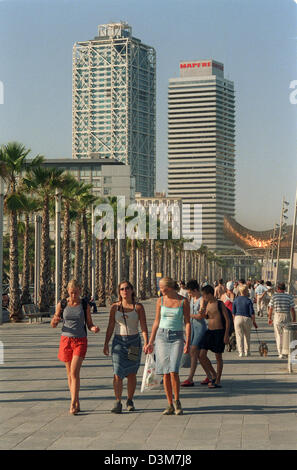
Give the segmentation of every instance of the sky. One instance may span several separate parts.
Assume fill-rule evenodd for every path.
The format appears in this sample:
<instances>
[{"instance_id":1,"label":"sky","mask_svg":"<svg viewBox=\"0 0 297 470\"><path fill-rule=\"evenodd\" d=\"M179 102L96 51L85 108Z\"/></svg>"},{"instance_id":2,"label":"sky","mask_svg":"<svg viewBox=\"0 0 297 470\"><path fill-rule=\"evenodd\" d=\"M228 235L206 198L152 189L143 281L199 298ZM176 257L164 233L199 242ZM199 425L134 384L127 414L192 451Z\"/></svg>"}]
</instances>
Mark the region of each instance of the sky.
<instances>
[{"instance_id":1,"label":"sky","mask_svg":"<svg viewBox=\"0 0 297 470\"><path fill-rule=\"evenodd\" d=\"M234 81L236 94L236 220L252 230L267 230L279 221L282 198L286 198L290 203L288 224L292 222L297 182L297 105L290 102L290 85L297 77L297 3L292 0L0 0L0 77L4 90L4 103L0 105L0 144L13 140L19 141L32 150L32 155L41 154L48 158L71 157L72 95L72 47L75 42L91 39L96 35L98 25L110 22L127 21L132 27L133 35L156 49L157 61L157 191L167 190L167 98L169 78L179 77L179 62L206 59L213 59L224 63L226 78Z\"/></svg>"}]
</instances>

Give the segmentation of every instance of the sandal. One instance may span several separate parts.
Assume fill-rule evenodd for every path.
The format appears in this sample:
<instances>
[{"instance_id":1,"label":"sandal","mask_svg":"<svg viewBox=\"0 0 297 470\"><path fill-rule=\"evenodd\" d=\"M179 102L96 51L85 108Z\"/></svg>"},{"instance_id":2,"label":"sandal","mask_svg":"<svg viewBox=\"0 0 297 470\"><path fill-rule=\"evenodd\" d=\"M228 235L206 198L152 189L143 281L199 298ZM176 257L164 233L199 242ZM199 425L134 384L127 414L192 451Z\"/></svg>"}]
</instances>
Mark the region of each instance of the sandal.
<instances>
[{"instance_id":1,"label":"sandal","mask_svg":"<svg viewBox=\"0 0 297 470\"><path fill-rule=\"evenodd\" d=\"M182 387L187 387L194 386L194 382L190 382L188 379L183 382L181 384Z\"/></svg>"},{"instance_id":2,"label":"sandal","mask_svg":"<svg viewBox=\"0 0 297 470\"><path fill-rule=\"evenodd\" d=\"M208 387L210 389L221 388L223 387L215 382L216 380L217 379L212 379L210 383L209 382Z\"/></svg>"}]
</instances>

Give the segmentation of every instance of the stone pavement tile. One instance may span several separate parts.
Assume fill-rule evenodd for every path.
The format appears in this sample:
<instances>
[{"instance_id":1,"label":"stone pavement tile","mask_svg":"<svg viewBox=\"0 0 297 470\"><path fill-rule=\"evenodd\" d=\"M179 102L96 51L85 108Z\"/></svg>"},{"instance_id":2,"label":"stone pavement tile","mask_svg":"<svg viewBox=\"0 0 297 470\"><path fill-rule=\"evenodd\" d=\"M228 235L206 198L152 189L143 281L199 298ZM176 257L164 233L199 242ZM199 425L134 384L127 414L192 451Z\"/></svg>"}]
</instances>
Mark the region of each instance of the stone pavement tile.
<instances>
[{"instance_id":1,"label":"stone pavement tile","mask_svg":"<svg viewBox=\"0 0 297 470\"><path fill-rule=\"evenodd\" d=\"M297 444L297 440L295 432L282 430L284 431L270 431L269 434L270 439L272 444L278 443L291 444Z\"/></svg>"},{"instance_id":2,"label":"stone pavement tile","mask_svg":"<svg viewBox=\"0 0 297 470\"><path fill-rule=\"evenodd\" d=\"M24 440L13 448L13 450L45 450L52 446L57 439L57 437L51 438L40 437L34 436L29 436L28 438Z\"/></svg>"},{"instance_id":3,"label":"stone pavement tile","mask_svg":"<svg viewBox=\"0 0 297 470\"><path fill-rule=\"evenodd\" d=\"M82 437L84 436L77 437L73 437L69 436L69 437L62 436L61 438L54 442L53 443L53 444L48 447L48 450L62 450L60 449L67 450L83 450L87 448L90 443L91 439L88 437Z\"/></svg>"},{"instance_id":4,"label":"stone pavement tile","mask_svg":"<svg viewBox=\"0 0 297 470\"><path fill-rule=\"evenodd\" d=\"M236 441L235 439L233 440L218 440L215 447L216 450L237 450L242 449L241 441L240 440Z\"/></svg>"},{"instance_id":5,"label":"stone pavement tile","mask_svg":"<svg viewBox=\"0 0 297 470\"><path fill-rule=\"evenodd\" d=\"M2 436L0 440L0 449L3 450L8 450L12 449L17 445L24 440L26 436L20 434L16 435L9 434L11 435L7 436Z\"/></svg>"},{"instance_id":6,"label":"stone pavement tile","mask_svg":"<svg viewBox=\"0 0 297 470\"><path fill-rule=\"evenodd\" d=\"M35 432L40 429L43 425L43 422L39 422L35 423L31 422L25 422L27 423L23 423L23 424L13 428L13 433L16 434L22 434L27 433L31 434Z\"/></svg>"}]
</instances>

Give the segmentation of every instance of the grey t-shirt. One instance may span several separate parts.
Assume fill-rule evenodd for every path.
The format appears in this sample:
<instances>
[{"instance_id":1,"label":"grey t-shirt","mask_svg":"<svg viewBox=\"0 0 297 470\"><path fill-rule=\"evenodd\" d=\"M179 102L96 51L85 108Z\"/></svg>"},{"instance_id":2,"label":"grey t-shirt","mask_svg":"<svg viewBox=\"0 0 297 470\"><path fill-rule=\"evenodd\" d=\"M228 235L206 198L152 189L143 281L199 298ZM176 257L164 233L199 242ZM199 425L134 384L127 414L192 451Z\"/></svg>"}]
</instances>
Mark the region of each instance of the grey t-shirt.
<instances>
[{"instance_id":1,"label":"grey t-shirt","mask_svg":"<svg viewBox=\"0 0 297 470\"><path fill-rule=\"evenodd\" d=\"M85 327L85 317L83 307L81 303L80 305L72 307L68 305L66 306L63 312L63 317L62 336L73 337L86 337L87 335Z\"/></svg>"}]
</instances>

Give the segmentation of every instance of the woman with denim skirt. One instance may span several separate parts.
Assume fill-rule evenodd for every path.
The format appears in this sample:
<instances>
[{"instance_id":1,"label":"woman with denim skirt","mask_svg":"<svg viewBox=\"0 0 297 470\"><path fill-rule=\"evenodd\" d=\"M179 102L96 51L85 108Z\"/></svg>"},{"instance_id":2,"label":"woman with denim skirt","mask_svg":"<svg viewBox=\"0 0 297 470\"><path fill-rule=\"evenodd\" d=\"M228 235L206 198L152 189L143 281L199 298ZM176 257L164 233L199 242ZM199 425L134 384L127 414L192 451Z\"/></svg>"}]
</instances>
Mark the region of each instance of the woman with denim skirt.
<instances>
[{"instance_id":1,"label":"woman with denim skirt","mask_svg":"<svg viewBox=\"0 0 297 470\"><path fill-rule=\"evenodd\" d=\"M123 380L126 376L128 381L127 390L127 410L130 412L135 411L133 400L136 387L136 377L140 364L142 351L141 338L138 329L138 325L140 324L144 340L144 345L143 350L146 349L148 341L148 334L145 311L142 304L135 302L135 296L132 284L128 281L122 281L118 286L119 301L113 304L110 311L110 315L103 352L107 357L109 354L109 343L114 331L115 333L112 344L112 359L114 374L114 378L113 383L116 402L111 412L118 414L122 412L122 401Z\"/></svg>"},{"instance_id":2,"label":"woman with denim skirt","mask_svg":"<svg viewBox=\"0 0 297 470\"><path fill-rule=\"evenodd\" d=\"M150 339L145 351L147 353L153 353L155 339L156 370L158 374L162 374L165 393L168 401L168 406L163 413L165 415L181 415L183 412L179 398L180 388L179 370L182 356L183 353L189 353L191 333L190 316L190 309L188 300L176 292L179 288L176 282L172 278L165 277L160 280L160 290L163 296L158 299L156 309L156 315ZM184 343L184 338L183 327L185 323L186 333L186 340ZM173 394L175 399L173 404Z\"/></svg>"}]
</instances>

